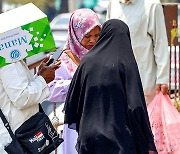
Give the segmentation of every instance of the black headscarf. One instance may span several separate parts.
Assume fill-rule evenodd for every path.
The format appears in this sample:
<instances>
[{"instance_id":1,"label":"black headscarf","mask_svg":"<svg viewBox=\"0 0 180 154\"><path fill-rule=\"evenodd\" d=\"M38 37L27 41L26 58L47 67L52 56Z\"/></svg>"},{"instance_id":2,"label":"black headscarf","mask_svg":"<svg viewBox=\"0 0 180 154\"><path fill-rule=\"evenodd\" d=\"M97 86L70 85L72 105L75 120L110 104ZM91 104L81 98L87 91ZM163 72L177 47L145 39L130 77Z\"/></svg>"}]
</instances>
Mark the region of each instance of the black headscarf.
<instances>
[{"instance_id":1,"label":"black headscarf","mask_svg":"<svg viewBox=\"0 0 180 154\"><path fill-rule=\"evenodd\" d=\"M104 23L99 40L97 43L82 60L72 80L65 104L65 123L70 125L76 123L76 129L79 135L77 143L78 151L81 154L143 154L148 153L149 150L156 151L150 126L142 86L137 65L132 50L129 30L126 24L121 21L116 19L112 19Z\"/></svg>"}]
</instances>

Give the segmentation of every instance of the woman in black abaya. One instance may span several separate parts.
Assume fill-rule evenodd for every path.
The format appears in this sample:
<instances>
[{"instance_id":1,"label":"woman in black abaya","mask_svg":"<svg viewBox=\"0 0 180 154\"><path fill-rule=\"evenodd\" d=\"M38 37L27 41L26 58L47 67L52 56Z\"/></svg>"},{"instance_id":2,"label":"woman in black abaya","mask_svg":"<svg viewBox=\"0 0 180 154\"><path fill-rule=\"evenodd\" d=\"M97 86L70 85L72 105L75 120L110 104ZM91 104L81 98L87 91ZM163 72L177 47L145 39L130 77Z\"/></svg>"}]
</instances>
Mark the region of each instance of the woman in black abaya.
<instances>
[{"instance_id":1,"label":"woman in black abaya","mask_svg":"<svg viewBox=\"0 0 180 154\"><path fill-rule=\"evenodd\" d=\"M150 126L147 111L141 82L136 62L133 53L131 45L129 30L126 24L119 20L115 19L111 19L103 25L99 40L95 46L88 53L82 60L79 67L76 72L71 83L65 105L65 123L69 124L70 128L75 128L79 135L77 143L77 149L79 154L145 154L151 151L156 152L153 137Z\"/></svg>"}]
</instances>

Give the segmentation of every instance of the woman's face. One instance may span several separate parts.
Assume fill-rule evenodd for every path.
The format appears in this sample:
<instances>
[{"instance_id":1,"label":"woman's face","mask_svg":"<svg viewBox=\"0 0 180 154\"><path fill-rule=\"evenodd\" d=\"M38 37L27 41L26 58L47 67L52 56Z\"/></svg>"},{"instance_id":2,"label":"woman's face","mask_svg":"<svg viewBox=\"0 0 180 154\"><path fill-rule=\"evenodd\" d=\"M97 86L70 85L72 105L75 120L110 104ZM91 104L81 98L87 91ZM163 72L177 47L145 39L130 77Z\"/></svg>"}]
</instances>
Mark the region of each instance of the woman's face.
<instances>
[{"instance_id":1,"label":"woman's face","mask_svg":"<svg viewBox=\"0 0 180 154\"><path fill-rule=\"evenodd\" d=\"M89 50L93 47L99 38L100 30L100 28L101 27L97 26L88 33L84 36L81 42L82 46Z\"/></svg>"}]
</instances>

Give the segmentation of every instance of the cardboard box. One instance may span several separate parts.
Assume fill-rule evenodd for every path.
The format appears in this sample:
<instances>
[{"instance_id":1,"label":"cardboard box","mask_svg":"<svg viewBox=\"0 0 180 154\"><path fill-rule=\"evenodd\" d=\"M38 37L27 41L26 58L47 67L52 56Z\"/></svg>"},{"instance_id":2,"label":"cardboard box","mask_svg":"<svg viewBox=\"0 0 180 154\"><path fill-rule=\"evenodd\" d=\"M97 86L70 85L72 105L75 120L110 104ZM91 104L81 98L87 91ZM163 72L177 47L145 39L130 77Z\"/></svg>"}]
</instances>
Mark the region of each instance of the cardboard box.
<instances>
[{"instance_id":1,"label":"cardboard box","mask_svg":"<svg viewBox=\"0 0 180 154\"><path fill-rule=\"evenodd\" d=\"M0 22L1 20L0 29L0 67L23 59L39 53L41 52L52 51L56 49L55 44L50 27L47 16L38 8L33 4L29 3L27 4L19 7L10 11L0 14Z\"/></svg>"}]
</instances>

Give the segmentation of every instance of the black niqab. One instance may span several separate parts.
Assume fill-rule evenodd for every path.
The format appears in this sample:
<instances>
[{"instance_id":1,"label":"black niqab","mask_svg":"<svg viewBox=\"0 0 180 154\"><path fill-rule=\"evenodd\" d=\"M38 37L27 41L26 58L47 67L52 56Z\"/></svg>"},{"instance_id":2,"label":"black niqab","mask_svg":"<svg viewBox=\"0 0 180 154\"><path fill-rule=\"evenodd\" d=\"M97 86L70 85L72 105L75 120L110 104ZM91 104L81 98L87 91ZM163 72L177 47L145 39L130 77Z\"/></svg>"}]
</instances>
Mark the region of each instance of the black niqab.
<instances>
[{"instance_id":1,"label":"black niqab","mask_svg":"<svg viewBox=\"0 0 180 154\"><path fill-rule=\"evenodd\" d=\"M150 126L146 106L141 82L136 62L133 53L131 45L129 30L126 24L121 21L116 19L113 19L108 21L103 25L100 37L97 43L82 60L72 80L65 104L65 123L70 125L76 123L76 129L79 135L77 145L78 153L83 154L143 154L148 153L149 150L156 151Z\"/></svg>"}]
</instances>

